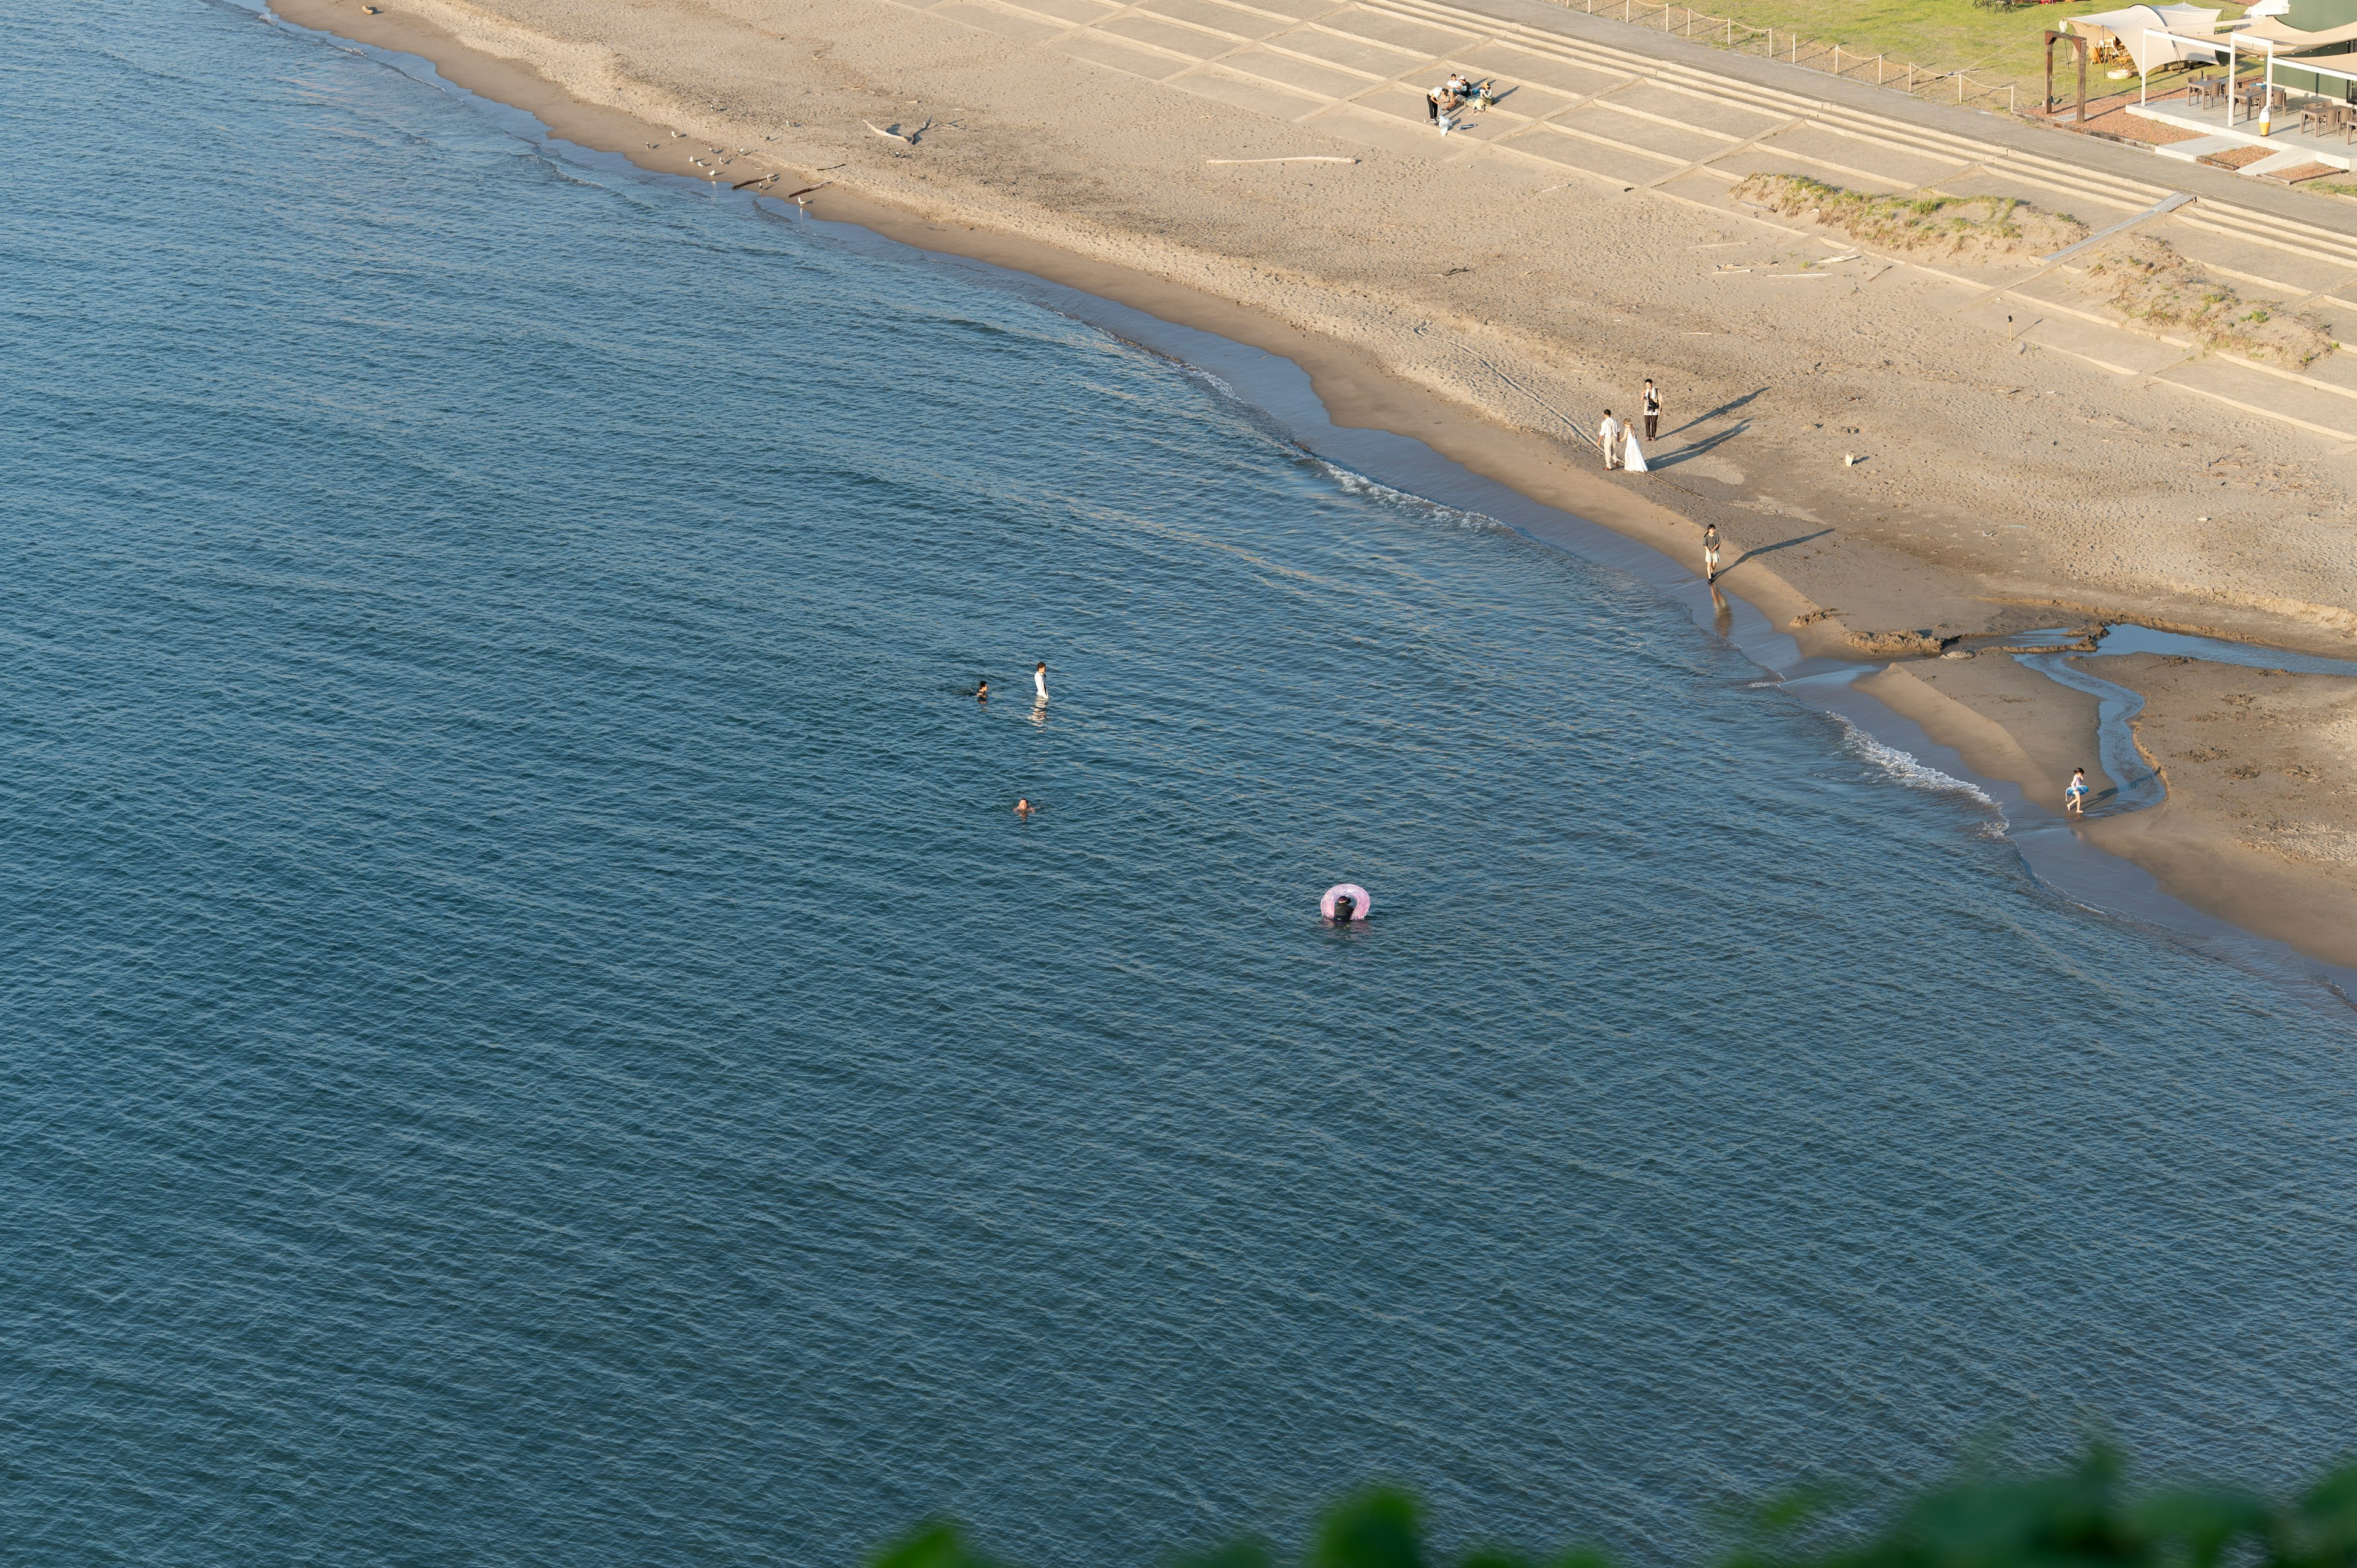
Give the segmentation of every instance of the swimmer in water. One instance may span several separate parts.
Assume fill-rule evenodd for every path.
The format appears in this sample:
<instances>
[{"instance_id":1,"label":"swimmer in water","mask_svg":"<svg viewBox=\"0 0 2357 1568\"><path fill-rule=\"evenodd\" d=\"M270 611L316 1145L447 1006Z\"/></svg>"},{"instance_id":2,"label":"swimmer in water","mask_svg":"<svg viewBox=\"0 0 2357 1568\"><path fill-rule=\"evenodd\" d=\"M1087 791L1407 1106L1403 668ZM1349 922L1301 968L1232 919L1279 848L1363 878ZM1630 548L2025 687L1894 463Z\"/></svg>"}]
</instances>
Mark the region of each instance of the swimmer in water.
<instances>
[{"instance_id":1,"label":"swimmer in water","mask_svg":"<svg viewBox=\"0 0 2357 1568\"><path fill-rule=\"evenodd\" d=\"M2066 789L2066 812L2083 814L2085 800L2090 791L2086 779L2084 768L2074 768L2070 784Z\"/></svg>"},{"instance_id":2,"label":"swimmer in water","mask_svg":"<svg viewBox=\"0 0 2357 1568\"><path fill-rule=\"evenodd\" d=\"M1348 924L1355 918L1356 902L1350 895L1343 895L1337 897L1332 918L1339 924Z\"/></svg>"},{"instance_id":3,"label":"swimmer in water","mask_svg":"<svg viewBox=\"0 0 2357 1568\"><path fill-rule=\"evenodd\" d=\"M1027 798L1019 798L1013 809L1015 813L1020 817L1028 818L1034 809Z\"/></svg>"},{"instance_id":4,"label":"swimmer in water","mask_svg":"<svg viewBox=\"0 0 2357 1568\"><path fill-rule=\"evenodd\" d=\"M1043 703L1048 701L1049 694L1044 677L1044 672L1047 667L1044 661L1036 663L1034 677L1038 702Z\"/></svg>"},{"instance_id":5,"label":"swimmer in water","mask_svg":"<svg viewBox=\"0 0 2357 1568\"><path fill-rule=\"evenodd\" d=\"M989 684L986 678L980 680L975 695L978 702L986 703L989 694Z\"/></svg>"}]
</instances>

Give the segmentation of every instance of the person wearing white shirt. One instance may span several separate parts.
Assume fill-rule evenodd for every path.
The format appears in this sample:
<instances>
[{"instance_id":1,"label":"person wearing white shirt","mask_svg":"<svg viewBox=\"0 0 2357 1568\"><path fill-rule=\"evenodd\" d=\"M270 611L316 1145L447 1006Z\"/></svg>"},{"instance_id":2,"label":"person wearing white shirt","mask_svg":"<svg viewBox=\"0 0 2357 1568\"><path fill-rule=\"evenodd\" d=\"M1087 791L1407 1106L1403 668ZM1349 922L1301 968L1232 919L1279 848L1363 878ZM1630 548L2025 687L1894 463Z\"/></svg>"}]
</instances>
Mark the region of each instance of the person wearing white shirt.
<instances>
[{"instance_id":1,"label":"person wearing white shirt","mask_svg":"<svg viewBox=\"0 0 2357 1568\"><path fill-rule=\"evenodd\" d=\"M1620 462L1621 427L1610 410L1606 409L1598 435L1598 444L1604 456L1604 466L1609 470L1618 467Z\"/></svg>"}]
</instances>

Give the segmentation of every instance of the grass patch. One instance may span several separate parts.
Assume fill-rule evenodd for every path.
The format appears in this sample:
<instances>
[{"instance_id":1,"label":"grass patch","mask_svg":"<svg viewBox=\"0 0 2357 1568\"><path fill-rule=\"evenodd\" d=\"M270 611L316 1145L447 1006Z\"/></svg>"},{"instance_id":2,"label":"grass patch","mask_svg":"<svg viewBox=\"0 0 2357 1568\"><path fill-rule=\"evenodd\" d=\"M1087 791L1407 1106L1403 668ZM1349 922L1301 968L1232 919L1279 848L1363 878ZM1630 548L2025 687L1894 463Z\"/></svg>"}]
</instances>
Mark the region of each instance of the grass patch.
<instances>
[{"instance_id":1,"label":"grass patch","mask_svg":"<svg viewBox=\"0 0 2357 1568\"><path fill-rule=\"evenodd\" d=\"M1857 241L1889 252L1965 261L2020 253L2045 255L2086 237L2088 229L2071 217L2048 212L2018 199L1996 197L1891 197L1849 190L1803 177L1759 173L1736 185L1732 193L1781 214L1817 221Z\"/></svg>"},{"instance_id":2,"label":"grass patch","mask_svg":"<svg viewBox=\"0 0 2357 1568\"><path fill-rule=\"evenodd\" d=\"M2090 230L2076 220L2009 197L1910 198L1857 192L1803 177L1759 173L1737 184L1731 193L1786 216L1815 222L1887 252L1970 262L2012 255L2047 256L2087 237ZM2183 332L2206 348L2299 371L2333 349L2335 342L2320 325L2272 301L2246 300L2230 285L2209 275L2161 240L2131 233L2092 251L2086 270L2110 306L2129 318Z\"/></svg>"},{"instance_id":3,"label":"grass patch","mask_svg":"<svg viewBox=\"0 0 2357 1568\"><path fill-rule=\"evenodd\" d=\"M2097 249L2087 274L2108 287L2107 303L2128 317L2185 332L2205 347L2296 370L2303 369L2336 347L2329 333L2317 322L2287 312L2276 302L2244 300L2232 285L2209 276L2162 241L2133 234Z\"/></svg>"},{"instance_id":4,"label":"grass patch","mask_svg":"<svg viewBox=\"0 0 2357 1568\"><path fill-rule=\"evenodd\" d=\"M1696 0L1696 9L1751 27L1794 32L1866 55L1884 54L1896 62L1910 62L1942 70L1966 70L1977 80L2016 82L2027 87L2042 81L2043 32L2067 18L2116 8L2120 0L2083 0L2080 3L1986 7L1961 0L1890 0L1867 7L1847 0ZM2069 46L2059 46L2055 56L2058 83L2067 76L2075 89L2075 67ZM2101 70L2090 69L2090 94L2124 85L2105 82ZM2242 15L2239 5L2222 8L2222 23Z\"/></svg>"}]
</instances>

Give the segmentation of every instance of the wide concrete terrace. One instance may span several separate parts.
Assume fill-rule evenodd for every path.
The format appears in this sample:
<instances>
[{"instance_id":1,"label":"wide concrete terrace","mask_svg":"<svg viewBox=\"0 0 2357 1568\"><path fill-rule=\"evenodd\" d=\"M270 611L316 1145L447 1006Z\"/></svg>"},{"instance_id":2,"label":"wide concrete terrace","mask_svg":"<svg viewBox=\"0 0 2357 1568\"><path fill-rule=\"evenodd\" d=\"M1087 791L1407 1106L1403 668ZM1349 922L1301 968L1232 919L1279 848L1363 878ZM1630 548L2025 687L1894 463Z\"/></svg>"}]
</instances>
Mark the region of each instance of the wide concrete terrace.
<instances>
[{"instance_id":1,"label":"wide concrete terrace","mask_svg":"<svg viewBox=\"0 0 2357 1568\"><path fill-rule=\"evenodd\" d=\"M2136 147L1913 98L1783 63L1728 52L1536 0L898 0L990 32L1299 125L1382 156L1512 166L1529 183L1562 178L1601 181L1793 233L1802 231L1730 197L1729 188L1752 172L1790 172L1869 192L2019 196L2101 230L2125 222L2160 238L2252 297L2281 302L2321 318L2337 339L2357 342L2357 209ZM2357 352L2335 352L2298 373L2201 350L2186 339L2136 328L2085 303L2072 263L1945 270L1901 263L1951 282L1962 317L2111 373L2262 413L2335 442L2357 441ZM1446 138L1427 126L1423 91L1455 70L1501 80L1504 99ZM2153 209L2179 191L2196 199L2158 215Z\"/></svg>"}]
</instances>

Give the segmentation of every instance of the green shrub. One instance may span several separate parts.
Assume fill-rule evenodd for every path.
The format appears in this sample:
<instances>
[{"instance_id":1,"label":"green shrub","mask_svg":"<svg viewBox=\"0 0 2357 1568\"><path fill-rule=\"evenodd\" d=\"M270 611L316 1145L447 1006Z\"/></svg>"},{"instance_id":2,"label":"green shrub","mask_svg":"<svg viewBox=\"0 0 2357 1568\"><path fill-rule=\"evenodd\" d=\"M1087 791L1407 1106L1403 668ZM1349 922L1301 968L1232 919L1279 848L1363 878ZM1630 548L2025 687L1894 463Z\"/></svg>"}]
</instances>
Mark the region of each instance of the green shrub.
<instances>
[{"instance_id":1,"label":"green shrub","mask_svg":"<svg viewBox=\"0 0 2357 1568\"><path fill-rule=\"evenodd\" d=\"M2115 1454L2099 1444L2062 1469L2013 1473L1972 1469L1902 1500L1868 1524L1845 1529L1829 1522L1838 1492L1823 1488L1792 1492L1752 1511L1738 1543L1711 1559L1715 1568L2357 1568L2357 1462L2332 1471L2287 1499L2231 1487L2184 1485L2141 1490L2126 1486ZM1401 1491L1377 1488L1346 1499L1322 1516L1306 1550L1288 1559L1259 1541L1244 1539L1168 1564L1171 1568L1611 1568L1609 1555L1583 1547L1540 1558L1490 1545L1448 1558L1430 1547L1420 1506ZM1002 1568L950 1523L928 1523L870 1558L870 1568Z\"/></svg>"}]
</instances>

